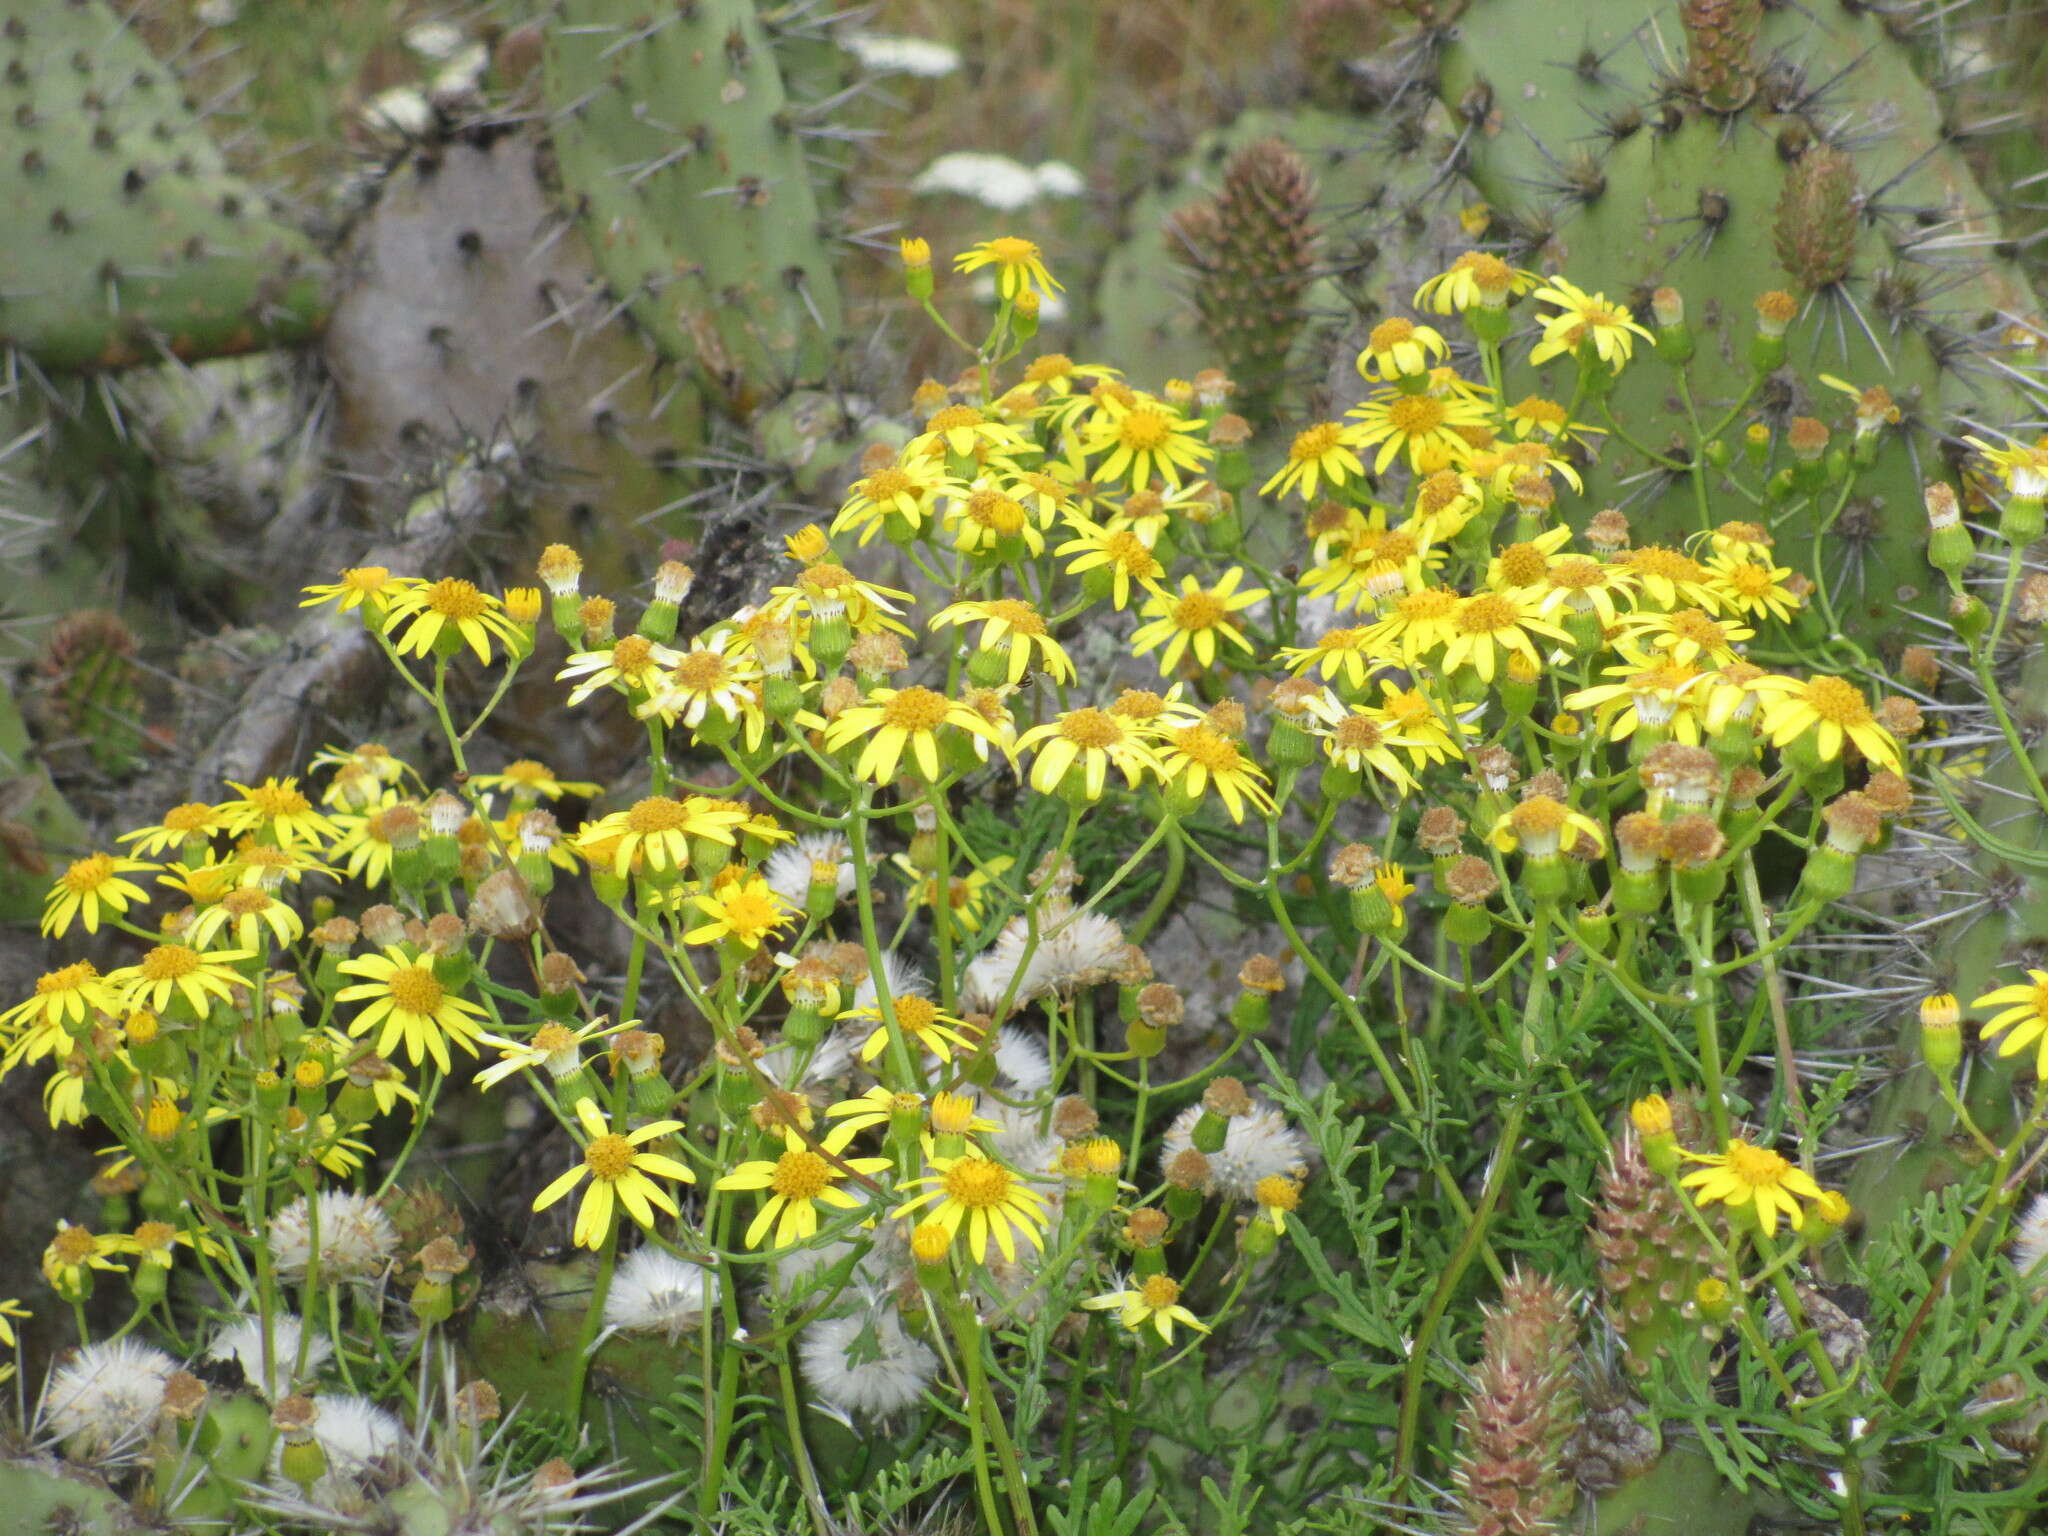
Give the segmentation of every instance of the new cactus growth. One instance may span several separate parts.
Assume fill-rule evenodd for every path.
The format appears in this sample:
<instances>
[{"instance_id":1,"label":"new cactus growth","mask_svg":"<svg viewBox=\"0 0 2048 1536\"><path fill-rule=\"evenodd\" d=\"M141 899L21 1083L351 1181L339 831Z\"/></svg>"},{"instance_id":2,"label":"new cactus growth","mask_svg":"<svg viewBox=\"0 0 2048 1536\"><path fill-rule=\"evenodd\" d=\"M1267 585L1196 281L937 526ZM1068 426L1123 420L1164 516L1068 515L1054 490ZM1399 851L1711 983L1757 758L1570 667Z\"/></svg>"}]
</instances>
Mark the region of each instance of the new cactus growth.
<instances>
[{"instance_id":1,"label":"new cactus growth","mask_svg":"<svg viewBox=\"0 0 2048 1536\"><path fill-rule=\"evenodd\" d=\"M187 359L253 350L312 334L321 313L322 267L311 241L270 214L258 189L229 169L173 68L151 56L126 14L96 0L6 0L0 7L0 94L10 118L10 148L0 159L0 189L9 210L6 236L0 236L0 344L27 352L46 370L121 368L171 355Z\"/></svg>"},{"instance_id":2,"label":"new cactus growth","mask_svg":"<svg viewBox=\"0 0 2048 1536\"><path fill-rule=\"evenodd\" d=\"M1306 317L1302 302L1316 274L1315 187L1306 163L1286 142L1270 138L1257 141L1231 156L1219 194L1179 210L1173 218L1172 241L1192 277L1193 300L1217 360L1238 384L1237 408L1255 421L1270 413L1283 381L1287 357Z\"/></svg>"},{"instance_id":3,"label":"new cactus growth","mask_svg":"<svg viewBox=\"0 0 2048 1536\"><path fill-rule=\"evenodd\" d=\"M51 630L37 659L33 712L46 740L46 751L82 751L102 774L119 775L137 767L143 746L142 709L135 635L117 614L89 609L63 619Z\"/></svg>"},{"instance_id":4,"label":"new cactus growth","mask_svg":"<svg viewBox=\"0 0 2048 1536\"><path fill-rule=\"evenodd\" d=\"M1459 1497L1471 1536L1520 1536L1553 1530L1572 1507L1575 1491L1563 1465L1566 1446L1579 1426L1580 1406L1573 1370L1578 1329L1567 1294L1548 1277L1517 1272L1505 1284L1499 1304L1487 1310L1481 1358L1459 1422L1460 1458L1456 1474Z\"/></svg>"}]
</instances>

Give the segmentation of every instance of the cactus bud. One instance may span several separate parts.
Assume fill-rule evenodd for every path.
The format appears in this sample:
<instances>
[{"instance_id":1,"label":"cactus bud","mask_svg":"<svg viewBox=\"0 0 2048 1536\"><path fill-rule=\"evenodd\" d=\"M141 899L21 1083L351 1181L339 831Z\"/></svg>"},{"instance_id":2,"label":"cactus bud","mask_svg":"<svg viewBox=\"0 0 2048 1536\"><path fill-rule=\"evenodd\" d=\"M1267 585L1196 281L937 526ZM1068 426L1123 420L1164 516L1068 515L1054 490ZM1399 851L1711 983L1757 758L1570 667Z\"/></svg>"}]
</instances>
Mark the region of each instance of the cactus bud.
<instances>
[{"instance_id":1,"label":"cactus bud","mask_svg":"<svg viewBox=\"0 0 2048 1536\"><path fill-rule=\"evenodd\" d=\"M1682 0L1679 18L1688 40L1686 85L1705 110L1724 115L1739 112L1754 98L1758 83L1754 54L1763 11L1762 0Z\"/></svg>"},{"instance_id":2,"label":"cactus bud","mask_svg":"<svg viewBox=\"0 0 2048 1536\"><path fill-rule=\"evenodd\" d=\"M1460 1451L1455 1476L1461 1505L1472 1530L1506 1532L1547 1530L1562 1519L1572 1506L1576 1491L1564 1465L1565 1446L1581 1420L1573 1370L1578 1326L1566 1293L1549 1278L1517 1271L1503 1286L1500 1306L1486 1310L1481 1358L1458 1422Z\"/></svg>"},{"instance_id":3,"label":"cactus bud","mask_svg":"<svg viewBox=\"0 0 2048 1536\"><path fill-rule=\"evenodd\" d=\"M1805 289L1818 292L1847 278L1855 248L1860 205L1855 168L1847 153L1831 145L1816 142L1788 169L1776 210L1774 244L1780 264Z\"/></svg>"}]
</instances>

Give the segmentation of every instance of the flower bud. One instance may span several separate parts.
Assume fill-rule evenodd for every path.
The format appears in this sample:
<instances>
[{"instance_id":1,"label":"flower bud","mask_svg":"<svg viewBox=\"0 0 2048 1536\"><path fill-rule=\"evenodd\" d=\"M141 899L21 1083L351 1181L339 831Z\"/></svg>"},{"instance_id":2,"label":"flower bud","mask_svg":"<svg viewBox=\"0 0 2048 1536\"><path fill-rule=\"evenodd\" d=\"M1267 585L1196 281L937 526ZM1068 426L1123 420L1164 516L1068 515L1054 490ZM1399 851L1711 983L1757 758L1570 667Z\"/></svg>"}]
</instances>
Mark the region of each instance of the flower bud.
<instances>
[{"instance_id":1,"label":"flower bud","mask_svg":"<svg viewBox=\"0 0 2048 1536\"><path fill-rule=\"evenodd\" d=\"M1918 1014L1920 1028L1919 1041L1922 1060L1936 1076L1944 1080L1952 1080L1958 1068L1962 1052L1960 1004L1953 994L1933 994L1920 1002Z\"/></svg>"},{"instance_id":2,"label":"flower bud","mask_svg":"<svg viewBox=\"0 0 2048 1536\"><path fill-rule=\"evenodd\" d=\"M931 267L931 252L929 244L924 238L904 237L899 241L899 249L904 271L905 291L914 302L923 303L933 295L935 280Z\"/></svg>"}]
</instances>

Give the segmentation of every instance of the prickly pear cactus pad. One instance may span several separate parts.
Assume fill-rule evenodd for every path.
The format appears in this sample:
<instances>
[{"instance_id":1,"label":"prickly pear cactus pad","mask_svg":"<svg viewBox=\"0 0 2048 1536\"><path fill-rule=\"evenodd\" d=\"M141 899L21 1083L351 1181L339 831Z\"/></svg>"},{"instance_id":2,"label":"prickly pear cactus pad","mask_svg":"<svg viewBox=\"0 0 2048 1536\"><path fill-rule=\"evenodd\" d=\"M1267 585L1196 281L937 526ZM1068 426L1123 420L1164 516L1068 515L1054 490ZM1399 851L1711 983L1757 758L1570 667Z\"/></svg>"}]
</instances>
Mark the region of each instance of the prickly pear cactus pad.
<instances>
[{"instance_id":1,"label":"prickly pear cactus pad","mask_svg":"<svg viewBox=\"0 0 2048 1536\"><path fill-rule=\"evenodd\" d=\"M580 217L599 267L662 351L695 374L711 398L742 417L798 384L822 378L839 336L839 303L824 218L811 188L804 145L780 76L774 41L750 0L703 0L650 7L631 0L558 0L547 32L546 100L566 204Z\"/></svg>"},{"instance_id":2,"label":"prickly pear cactus pad","mask_svg":"<svg viewBox=\"0 0 2048 1536\"><path fill-rule=\"evenodd\" d=\"M323 268L312 242L275 216L256 187L229 171L207 128L204 105L188 97L175 65L159 61L142 45L124 8L93 0L9 0L0 6L0 97L8 118L6 153L0 156L0 193L9 212L0 242L0 343L27 353L46 370L121 368L170 356L187 359L252 350L310 335L321 314Z\"/></svg>"}]
</instances>

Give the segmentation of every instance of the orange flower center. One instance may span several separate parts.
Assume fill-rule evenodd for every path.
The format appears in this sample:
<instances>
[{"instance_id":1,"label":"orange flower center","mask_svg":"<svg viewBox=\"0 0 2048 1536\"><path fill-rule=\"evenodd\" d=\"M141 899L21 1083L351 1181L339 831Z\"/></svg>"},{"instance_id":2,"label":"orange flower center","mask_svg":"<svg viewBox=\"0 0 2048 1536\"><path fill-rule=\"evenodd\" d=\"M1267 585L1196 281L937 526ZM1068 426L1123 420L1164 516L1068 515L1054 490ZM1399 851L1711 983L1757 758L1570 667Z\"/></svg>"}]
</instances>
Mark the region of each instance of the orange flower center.
<instances>
[{"instance_id":1,"label":"orange flower center","mask_svg":"<svg viewBox=\"0 0 2048 1536\"><path fill-rule=\"evenodd\" d=\"M98 974L95 966L89 961L77 962L41 976L36 985L36 995L40 997L78 989L96 978Z\"/></svg>"},{"instance_id":2,"label":"orange flower center","mask_svg":"<svg viewBox=\"0 0 2048 1536\"><path fill-rule=\"evenodd\" d=\"M434 1015L446 993L430 968L422 965L412 965L395 970L385 983L395 1005L400 1011L427 1016Z\"/></svg>"},{"instance_id":3,"label":"orange flower center","mask_svg":"<svg viewBox=\"0 0 2048 1536\"><path fill-rule=\"evenodd\" d=\"M585 1149L584 1158L586 1167L595 1179L612 1183L623 1177L632 1169L635 1157L635 1147L625 1137L615 1134L608 1134L595 1138Z\"/></svg>"},{"instance_id":4,"label":"orange flower center","mask_svg":"<svg viewBox=\"0 0 2048 1536\"><path fill-rule=\"evenodd\" d=\"M423 595L425 607L449 620L459 623L480 619L490 606L490 600L473 584L463 579L445 578L430 585Z\"/></svg>"},{"instance_id":5,"label":"orange flower center","mask_svg":"<svg viewBox=\"0 0 2048 1536\"><path fill-rule=\"evenodd\" d=\"M629 831L644 834L656 834L682 830L688 825L689 813L686 807L674 799L665 797L649 797L639 801L626 813L626 823Z\"/></svg>"},{"instance_id":6,"label":"orange flower center","mask_svg":"<svg viewBox=\"0 0 2048 1536\"><path fill-rule=\"evenodd\" d=\"M161 824L166 831L185 833L204 830L212 825L215 813L211 805L196 802L181 805L173 808L165 814Z\"/></svg>"},{"instance_id":7,"label":"orange flower center","mask_svg":"<svg viewBox=\"0 0 2048 1536\"><path fill-rule=\"evenodd\" d=\"M1646 546L1630 551L1627 564L1634 570L1645 577L1661 577L1674 582L1699 580L1701 575L1700 567L1691 558L1662 546Z\"/></svg>"},{"instance_id":8,"label":"orange flower center","mask_svg":"<svg viewBox=\"0 0 2048 1536\"><path fill-rule=\"evenodd\" d=\"M1582 591L1602 586L1606 580L1605 568L1598 562L1581 557L1564 560L1548 569L1547 578L1552 586L1561 590Z\"/></svg>"},{"instance_id":9,"label":"orange flower center","mask_svg":"<svg viewBox=\"0 0 2048 1536\"><path fill-rule=\"evenodd\" d=\"M927 733L935 731L946 721L950 706L943 695L931 689L919 685L899 690L882 706L882 723L888 727L914 733Z\"/></svg>"},{"instance_id":10,"label":"orange flower center","mask_svg":"<svg viewBox=\"0 0 2048 1536\"><path fill-rule=\"evenodd\" d=\"M1413 323L1402 317L1393 317L1382 322L1371 331L1367 345L1369 351L1382 352L1411 339L1416 331Z\"/></svg>"},{"instance_id":11,"label":"orange flower center","mask_svg":"<svg viewBox=\"0 0 2048 1536\"><path fill-rule=\"evenodd\" d=\"M1775 1152L1738 1140L1730 1143L1725 1160L1726 1169L1738 1180L1752 1189L1775 1187L1790 1168L1788 1161Z\"/></svg>"},{"instance_id":12,"label":"orange flower center","mask_svg":"<svg viewBox=\"0 0 2048 1536\"><path fill-rule=\"evenodd\" d=\"M652 656L653 642L645 637L635 634L621 639L612 647L611 660L612 667L621 674L629 676L642 670L647 666Z\"/></svg>"},{"instance_id":13,"label":"orange flower center","mask_svg":"<svg viewBox=\"0 0 2048 1536\"><path fill-rule=\"evenodd\" d=\"M1173 435L1173 424L1164 414L1150 407L1140 407L1128 413L1119 424L1119 438L1124 447L1141 452L1156 450L1163 446Z\"/></svg>"},{"instance_id":14,"label":"orange flower center","mask_svg":"<svg viewBox=\"0 0 2048 1536\"><path fill-rule=\"evenodd\" d=\"M1447 411L1442 402L1428 395L1410 395L1399 397L1388 405L1386 414L1388 421L1398 433L1407 436L1426 435L1439 429L1446 419Z\"/></svg>"},{"instance_id":15,"label":"orange flower center","mask_svg":"<svg viewBox=\"0 0 2048 1536\"><path fill-rule=\"evenodd\" d=\"M532 1042L533 1048L551 1055L574 1047L577 1043L574 1033L558 1023L549 1023L541 1027L534 1036Z\"/></svg>"},{"instance_id":16,"label":"orange flower center","mask_svg":"<svg viewBox=\"0 0 2048 1536\"><path fill-rule=\"evenodd\" d=\"M169 1249L176 1240L177 1230L169 1224L161 1221L147 1221L136 1227L132 1235L137 1245L146 1252L161 1252Z\"/></svg>"},{"instance_id":17,"label":"orange flower center","mask_svg":"<svg viewBox=\"0 0 2048 1536\"><path fill-rule=\"evenodd\" d=\"M1529 586L1541 581L1546 573L1548 559L1536 545L1528 543L1516 543L1502 550L1499 559L1500 576L1503 583L1513 587Z\"/></svg>"},{"instance_id":18,"label":"orange flower center","mask_svg":"<svg viewBox=\"0 0 2048 1536\"><path fill-rule=\"evenodd\" d=\"M944 1176L944 1188L950 1198L971 1209L986 1210L1002 1206L1010 1197L1015 1177L1007 1167L992 1160L976 1158L963 1158L952 1165Z\"/></svg>"},{"instance_id":19,"label":"orange flower center","mask_svg":"<svg viewBox=\"0 0 2048 1536\"><path fill-rule=\"evenodd\" d=\"M76 894L87 894L99 888L115 875L113 859L106 854L96 854L70 864L58 883L67 891Z\"/></svg>"},{"instance_id":20,"label":"orange flower center","mask_svg":"<svg viewBox=\"0 0 2048 1536\"><path fill-rule=\"evenodd\" d=\"M1071 359L1063 354L1047 354L1035 360L1026 370L1023 377L1026 383L1034 384L1051 382L1065 377L1073 371L1074 365Z\"/></svg>"},{"instance_id":21,"label":"orange flower center","mask_svg":"<svg viewBox=\"0 0 2048 1536\"><path fill-rule=\"evenodd\" d=\"M1457 611L1456 624L1460 632L1466 634L1495 634L1516 628L1521 623L1521 613L1515 604L1498 595L1483 594L1466 600Z\"/></svg>"},{"instance_id":22,"label":"orange flower center","mask_svg":"<svg viewBox=\"0 0 2048 1536\"><path fill-rule=\"evenodd\" d=\"M1384 738L1384 733L1375 721L1363 715L1353 714L1338 723L1333 732L1333 739L1340 749L1346 751L1371 751L1379 748Z\"/></svg>"},{"instance_id":23,"label":"orange flower center","mask_svg":"<svg viewBox=\"0 0 2048 1536\"><path fill-rule=\"evenodd\" d=\"M832 1176L832 1168L820 1154L806 1149L786 1151L778 1158L769 1188L776 1194L793 1201L807 1201L813 1199L830 1185Z\"/></svg>"},{"instance_id":24,"label":"orange flower center","mask_svg":"<svg viewBox=\"0 0 2048 1536\"><path fill-rule=\"evenodd\" d=\"M1111 562L1131 575L1141 577L1156 577L1162 569L1155 557L1136 534L1128 530L1121 530L1109 536L1103 547Z\"/></svg>"},{"instance_id":25,"label":"orange flower center","mask_svg":"<svg viewBox=\"0 0 2048 1536\"><path fill-rule=\"evenodd\" d=\"M390 575L387 567L364 567L345 570L342 574L340 585L346 589L365 594L375 593L388 582Z\"/></svg>"},{"instance_id":26,"label":"orange flower center","mask_svg":"<svg viewBox=\"0 0 2048 1536\"><path fill-rule=\"evenodd\" d=\"M1679 640L1690 641L1705 649L1721 649L1728 643L1723 628L1699 609L1685 609L1672 614L1667 621L1670 633Z\"/></svg>"},{"instance_id":27,"label":"orange flower center","mask_svg":"<svg viewBox=\"0 0 2048 1536\"><path fill-rule=\"evenodd\" d=\"M1550 796L1536 795L1521 802L1509 813L1513 824L1523 835L1557 833L1565 824L1567 812L1563 805Z\"/></svg>"},{"instance_id":28,"label":"orange flower center","mask_svg":"<svg viewBox=\"0 0 2048 1536\"><path fill-rule=\"evenodd\" d=\"M1060 720L1059 734L1062 738L1085 749L1104 749L1120 744L1124 738L1124 732L1114 719L1102 711L1091 707L1084 707L1070 712Z\"/></svg>"},{"instance_id":29,"label":"orange flower center","mask_svg":"<svg viewBox=\"0 0 2048 1536\"><path fill-rule=\"evenodd\" d=\"M1019 266L1037 260L1041 252L1035 243L1018 237L1003 236L992 239L987 243L986 250L998 264L1008 266Z\"/></svg>"},{"instance_id":30,"label":"orange flower center","mask_svg":"<svg viewBox=\"0 0 2048 1536\"><path fill-rule=\"evenodd\" d=\"M1240 755L1236 746L1229 738L1207 726L1198 724L1180 729L1174 735L1174 746L1192 763L1219 774L1234 772L1240 765Z\"/></svg>"},{"instance_id":31,"label":"orange flower center","mask_svg":"<svg viewBox=\"0 0 2048 1536\"><path fill-rule=\"evenodd\" d=\"M272 903L268 893L257 887L238 887L227 894L221 904L228 913L237 918L260 913Z\"/></svg>"},{"instance_id":32,"label":"orange flower center","mask_svg":"<svg viewBox=\"0 0 2048 1536\"><path fill-rule=\"evenodd\" d=\"M1456 594L1439 588L1428 588L1410 594L1401 599L1396 608L1397 617L1408 624L1439 621L1449 616L1456 608L1459 601Z\"/></svg>"},{"instance_id":33,"label":"orange flower center","mask_svg":"<svg viewBox=\"0 0 2048 1536\"><path fill-rule=\"evenodd\" d=\"M175 944L154 946L140 961L138 968L144 979L150 982L175 981L190 975L199 970L202 964L199 954L187 946Z\"/></svg>"},{"instance_id":34,"label":"orange flower center","mask_svg":"<svg viewBox=\"0 0 2048 1536\"><path fill-rule=\"evenodd\" d=\"M941 410L928 419L928 430L935 433L945 433L982 424L986 419L978 409L964 405L954 405Z\"/></svg>"},{"instance_id":35,"label":"orange flower center","mask_svg":"<svg viewBox=\"0 0 2048 1536\"><path fill-rule=\"evenodd\" d=\"M888 502L900 495L914 493L917 488L914 480L900 468L889 467L868 476L863 483L863 491L870 501Z\"/></svg>"},{"instance_id":36,"label":"orange flower center","mask_svg":"<svg viewBox=\"0 0 2048 1536\"><path fill-rule=\"evenodd\" d=\"M936 1005L924 998L913 994L893 999L893 1005L898 1024L903 1030L913 1033L929 1030L937 1022L938 1012Z\"/></svg>"},{"instance_id":37,"label":"orange flower center","mask_svg":"<svg viewBox=\"0 0 2048 1536\"><path fill-rule=\"evenodd\" d=\"M1812 680L1805 689L1805 703L1824 721L1846 728L1869 724L1873 718L1864 695L1852 684L1840 678L1826 677Z\"/></svg>"},{"instance_id":38,"label":"orange flower center","mask_svg":"<svg viewBox=\"0 0 2048 1536\"><path fill-rule=\"evenodd\" d=\"M685 654L673 670L674 683L686 691L698 692L715 690L730 679L730 671L725 659L719 652L699 648Z\"/></svg>"},{"instance_id":39,"label":"orange flower center","mask_svg":"<svg viewBox=\"0 0 2048 1536\"><path fill-rule=\"evenodd\" d=\"M1334 423L1324 422L1310 427L1296 435L1290 449L1290 459L1298 463L1313 462L1332 452L1340 445L1341 428Z\"/></svg>"},{"instance_id":40,"label":"orange flower center","mask_svg":"<svg viewBox=\"0 0 2048 1536\"><path fill-rule=\"evenodd\" d=\"M1170 1277L1162 1274L1156 1274L1145 1278L1140 1287L1140 1299L1145 1307L1153 1312L1163 1311L1174 1306L1179 1302L1182 1292L1178 1283Z\"/></svg>"},{"instance_id":41,"label":"orange flower center","mask_svg":"<svg viewBox=\"0 0 2048 1536\"><path fill-rule=\"evenodd\" d=\"M783 913L766 887L748 886L725 897L722 903L723 920L728 928L738 933L757 935L775 927L781 920Z\"/></svg>"},{"instance_id":42,"label":"orange flower center","mask_svg":"<svg viewBox=\"0 0 2048 1536\"><path fill-rule=\"evenodd\" d=\"M987 617L1001 620L1018 634L1034 637L1044 636L1047 628L1040 614L1026 602L1010 599L997 599L984 604L983 609Z\"/></svg>"},{"instance_id":43,"label":"orange flower center","mask_svg":"<svg viewBox=\"0 0 2048 1536\"><path fill-rule=\"evenodd\" d=\"M61 1228L52 1240L51 1248L63 1264L74 1266L84 1263L97 1252L97 1244L94 1235L82 1226L68 1225Z\"/></svg>"}]
</instances>

